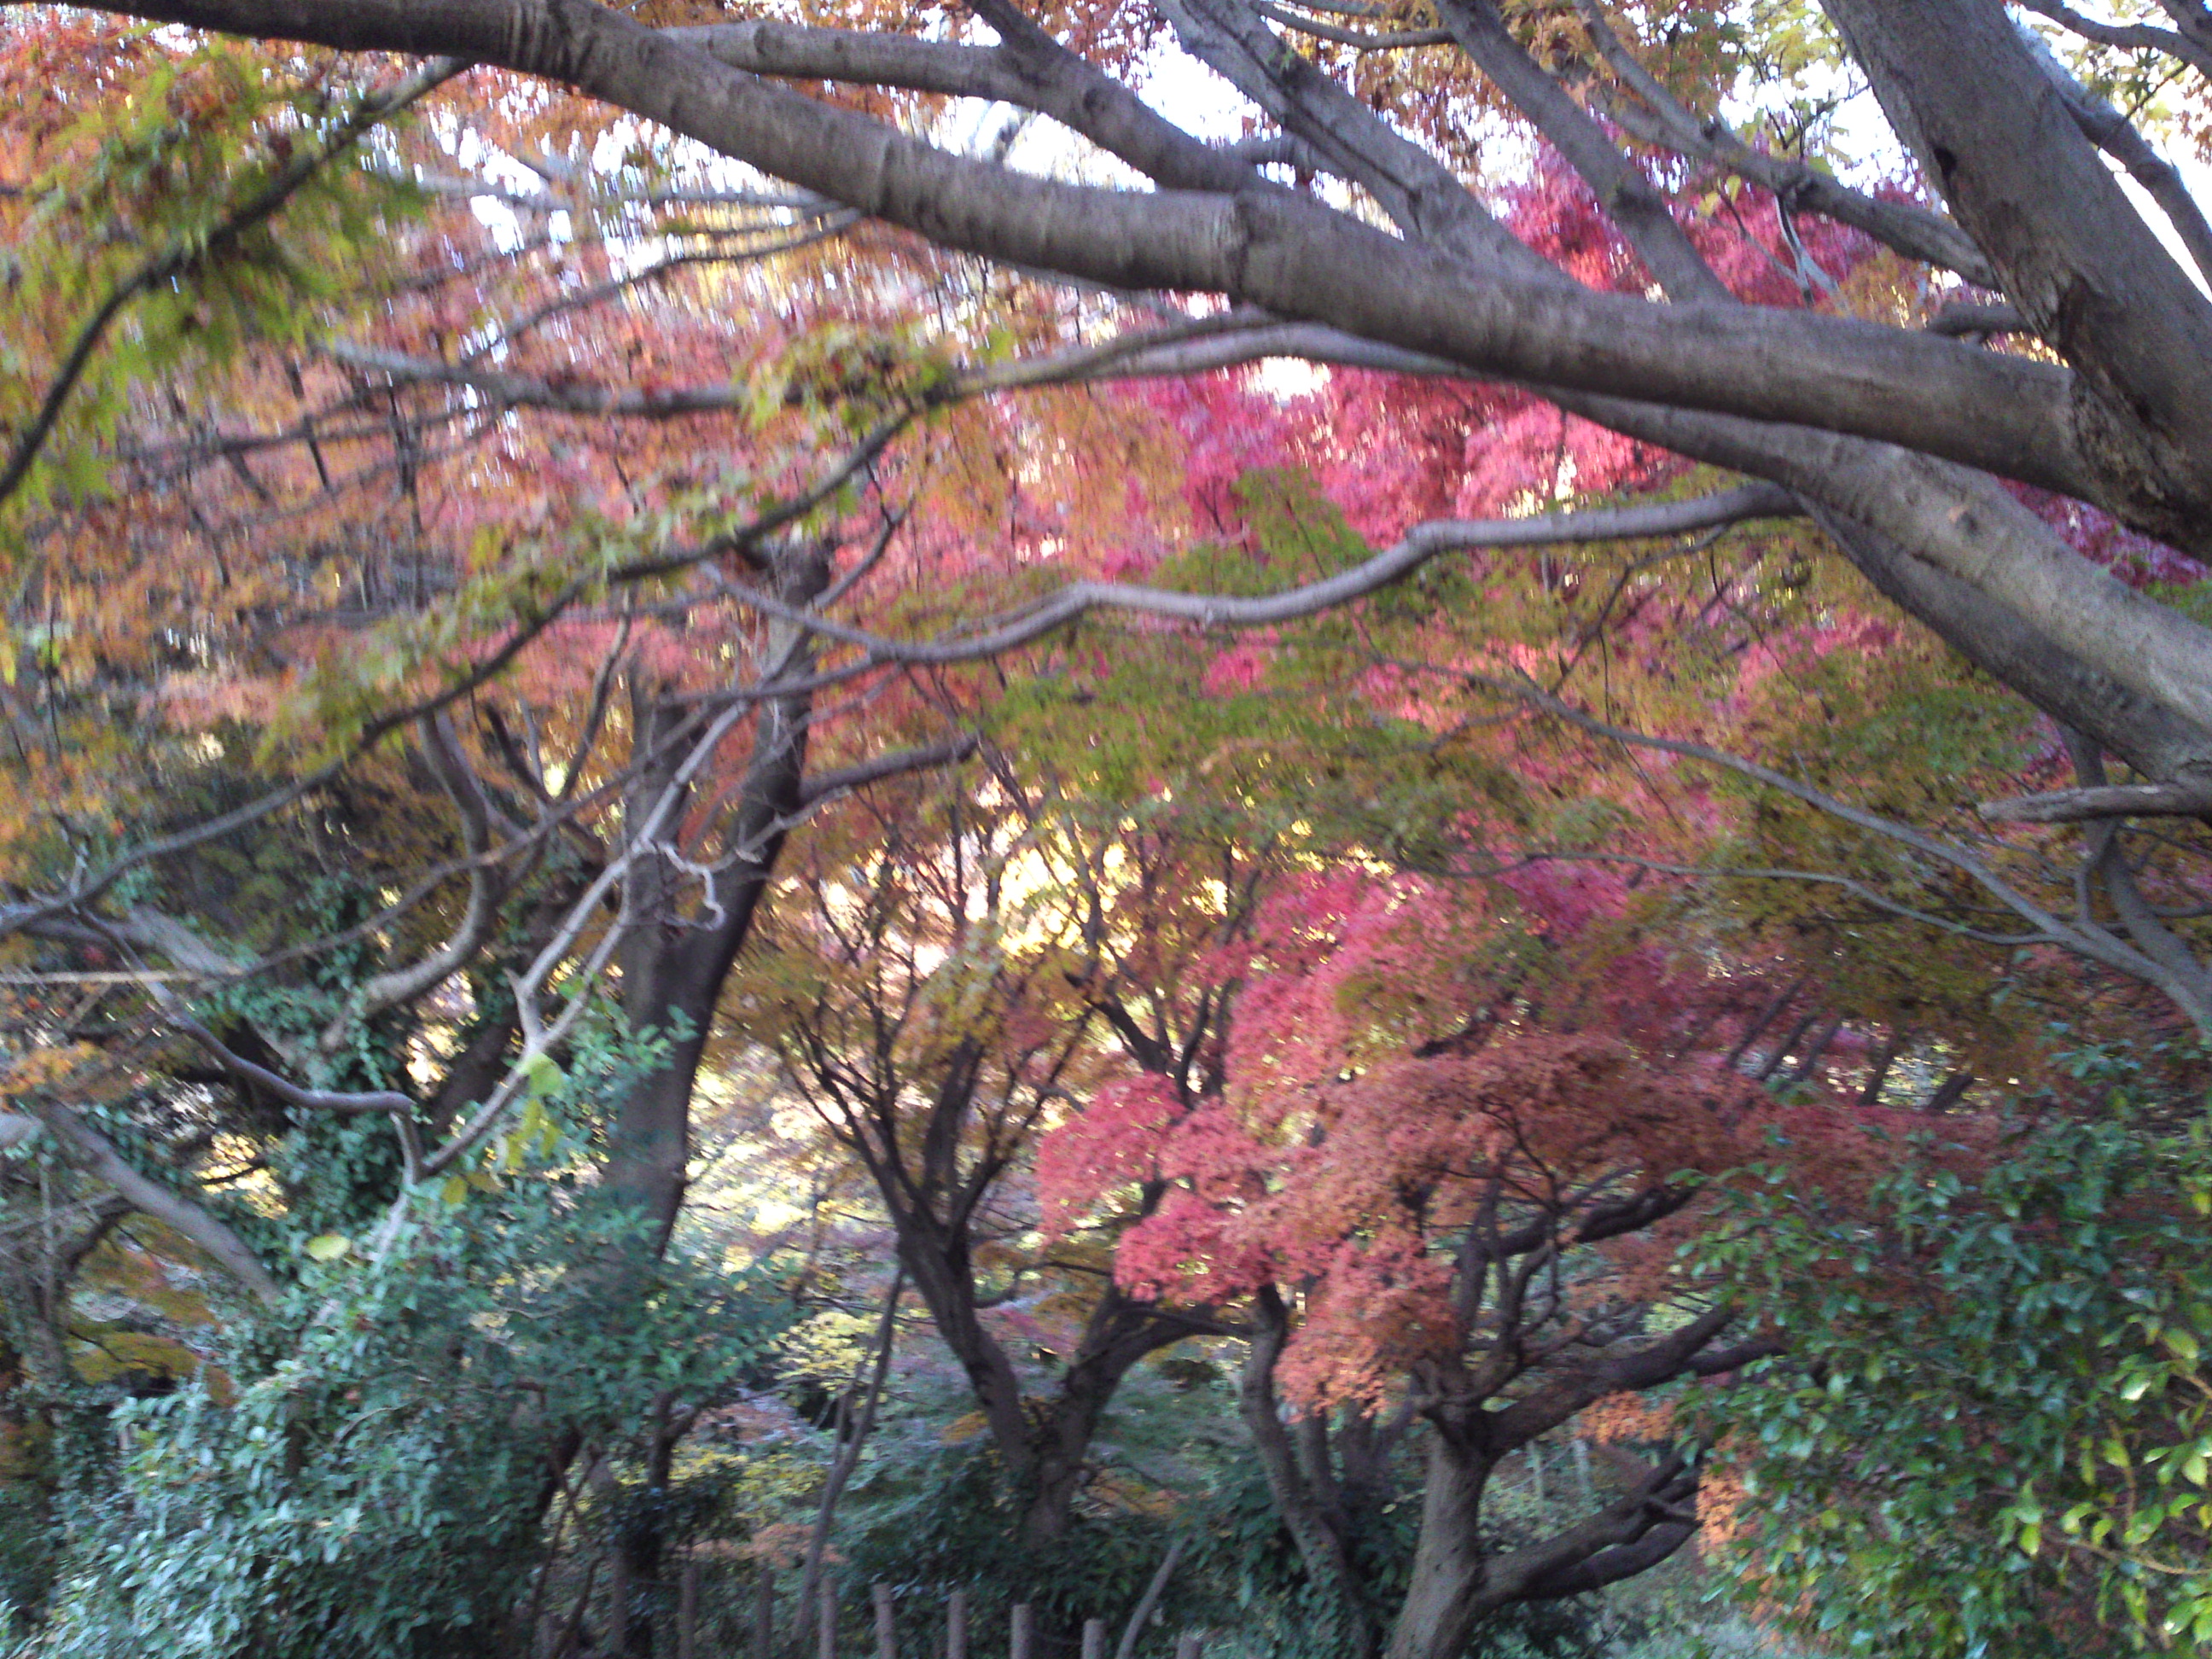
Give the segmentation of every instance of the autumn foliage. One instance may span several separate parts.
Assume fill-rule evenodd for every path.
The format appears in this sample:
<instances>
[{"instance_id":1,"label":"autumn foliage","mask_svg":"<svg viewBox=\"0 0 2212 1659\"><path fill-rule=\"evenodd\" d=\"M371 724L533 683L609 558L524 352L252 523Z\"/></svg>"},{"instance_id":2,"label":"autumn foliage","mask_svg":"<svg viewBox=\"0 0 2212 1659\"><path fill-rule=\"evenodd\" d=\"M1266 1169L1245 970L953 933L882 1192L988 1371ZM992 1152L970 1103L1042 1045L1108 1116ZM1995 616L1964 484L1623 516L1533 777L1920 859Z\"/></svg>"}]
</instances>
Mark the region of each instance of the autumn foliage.
<instances>
[{"instance_id":1,"label":"autumn foliage","mask_svg":"<svg viewBox=\"0 0 2212 1659\"><path fill-rule=\"evenodd\" d=\"M1894 1612L2007 1572L2030 1586L1942 1626L1950 1654L1997 1630L2204 1633L2201 1285L2178 1194L2203 1200L2202 1146L2179 1118L2212 1025L2201 817L2080 816L2080 799L2148 775L1936 628L1814 489L1693 460L1622 404L1313 326L1289 359L1245 344L1291 321L1230 294L1127 290L972 254L532 76L15 8L1 24L0 270L0 1493L35 1545L0 1569L54 1659L178 1642L210 1659L362 1653L667 1656L708 1564L728 1606L797 1565L812 1619L858 1575L1047 1608L1058 1640L1182 1568L1177 1619L1255 1623L1297 1659L1451 1659L1581 1608L1725 1533L1761 1617L1826 1617L1820 1573L1862 1574ZM1577 302L1695 301L1705 319L1848 325L1914 356L2047 391L2058 353L1984 289L1876 230L1948 226L1899 149L1838 214L1815 210L1814 94L1856 62L1802 5L1662 21L1596 6L1507 5L1497 29L1571 112L1533 118L1449 30L1489 6L1311 7L1295 48L1254 58L1285 8L805 6L799 21L654 0L614 27L709 30L746 74L1056 191L1102 110L1178 166L1122 206L1211 203L1239 149L1148 125L1115 97L1180 38L1279 94L1239 191L1318 222L1445 201ZM2118 507L2006 480L1978 508L2181 615L2207 572ZM1784 87L1753 148L1710 124L1769 73ZM777 67L830 49L908 73L822 83ZM1543 1473L1570 1443L1601 1464L1565 1500ZM1948 1506L1978 1528L1952 1557L1916 1543ZM1592 131L1650 198L1592 181ZM1710 154L1650 136L1680 98ZM986 64L993 114L939 82ZM1063 73L1082 94L998 123ZM2021 1401L2069 1424L2008 1440Z\"/></svg>"}]
</instances>

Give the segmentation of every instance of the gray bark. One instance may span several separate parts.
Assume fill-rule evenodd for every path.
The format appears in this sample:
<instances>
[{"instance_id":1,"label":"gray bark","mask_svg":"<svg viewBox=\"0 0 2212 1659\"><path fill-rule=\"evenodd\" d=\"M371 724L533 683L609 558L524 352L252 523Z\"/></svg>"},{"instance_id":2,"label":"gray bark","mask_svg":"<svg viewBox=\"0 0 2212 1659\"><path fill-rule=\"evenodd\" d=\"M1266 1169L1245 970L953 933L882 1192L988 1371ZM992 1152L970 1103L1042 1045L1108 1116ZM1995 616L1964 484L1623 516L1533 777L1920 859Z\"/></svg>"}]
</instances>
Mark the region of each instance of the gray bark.
<instances>
[{"instance_id":1,"label":"gray bark","mask_svg":"<svg viewBox=\"0 0 2212 1659\"><path fill-rule=\"evenodd\" d=\"M610 1205L633 1212L644 1224L647 1254L657 1257L672 1227L685 1191L691 1095L723 987L749 933L801 801L811 693L802 690L768 697L760 704L751 756L734 811L721 833L719 869L698 878L675 864L673 850L648 852L633 863L625 899L641 922L624 941L618 956L623 1006L634 1030L663 1033L668 1049L661 1064L624 1091L609 1122L599 1194ZM785 550L775 572L778 599L801 606L826 587L833 573L826 548L810 545ZM811 645L797 629L778 625L764 653L770 678L803 679ZM641 750L659 746L679 709L642 685L632 698ZM641 803L659 799L680 755L680 745L668 744L665 767L645 769L633 797ZM697 905L688 902L691 888L700 890Z\"/></svg>"},{"instance_id":2,"label":"gray bark","mask_svg":"<svg viewBox=\"0 0 2212 1659\"><path fill-rule=\"evenodd\" d=\"M1240 1385L1240 1407L1277 1512L1291 1535L1310 1578L1332 1594L1348 1652L1363 1657L1374 1650L1376 1636L1348 1554L1342 1506L1336 1499L1325 1441L1319 1448L1294 1447L1291 1432L1285 1425L1273 1381L1274 1369L1289 1337L1287 1310L1273 1286L1263 1286L1255 1299L1254 1327ZM1309 1438L1322 1424L1310 1413L1300 1425Z\"/></svg>"},{"instance_id":3,"label":"gray bark","mask_svg":"<svg viewBox=\"0 0 2212 1659\"><path fill-rule=\"evenodd\" d=\"M1958 220L1991 258L2009 299L2077 373L2069 388L2077 446L2102 475L2130 483L2125 516L2181 544L2202 541L2212 487L2212 302L2208 302L2120 191L2059 88L2023 43L1997 0L1827 0L1894 128L1917 135L1917 149Z\"/></svg>"},{"instance_id":4,"label":"gray bark","mask_svg":"<svg viewBox=\"0 0 2212 1659\"><path fill-rule=\"evenodd\" d=\"M2021 46L1995 0L1837 0L1835 11L1902 134L1933 166L1962 226L1993 261L2011 300L2067 360L2063 368L1990 352L1923 331L1696 297L1674 305L1583 289L1510 246L1472 208L1284 55L1233 0L1193 0L1191 39L1392 207L1395 236L1264 182L1237 159L1198 143L1032 30L995 49L827 30L660 34L587 0L147 0L121 8L137 15L353 49L449 52L571 84L832 199L957 249L1113 288L1209 291L1556 395L1667 411L1668 419L1779 432L1785 456L1747 440L1687 449L1710 460L1718 447L1977 587L2085 666L2195 724L2212 723L2204 630L2108 581L2012 502L1943 464L1980 469L2079 495L2189 549L2212 546L2212 314L2117 191L2056 88ZM1066 185L947 152L731 66L730 58L790 76L842 76L1026 95L1172 184L1148 193ZM1666 233L1625 173L1609 198L1654 258ZM1559 142L1578 135L1529 82L1523 108ZM1480 6L1453 12L1495 64Z\"/></svg>"}]
</instances>

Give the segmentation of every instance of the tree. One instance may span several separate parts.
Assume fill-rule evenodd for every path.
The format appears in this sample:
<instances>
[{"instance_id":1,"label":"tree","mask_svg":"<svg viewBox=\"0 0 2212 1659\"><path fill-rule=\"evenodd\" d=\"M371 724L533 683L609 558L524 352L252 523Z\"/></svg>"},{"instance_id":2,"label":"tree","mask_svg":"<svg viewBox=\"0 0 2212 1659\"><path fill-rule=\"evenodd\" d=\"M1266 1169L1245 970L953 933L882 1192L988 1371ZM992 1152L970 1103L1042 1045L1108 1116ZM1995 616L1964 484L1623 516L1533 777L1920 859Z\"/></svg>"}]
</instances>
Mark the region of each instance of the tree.
<instances>
[{"instance_id":1,"label":"tree","mask_svg":"<svg viewBox=\"0 0 2212 1659\"><path fill-rule=\"evenodd\" d=\"M1837 0L1834 45L1872 82L1894 131L1951 215L1861 193L1700 122L1719 87L1709 77L1683 101L1595 5L1546 38L1622 129L1648 132L1660 154L1784 189L1796 207L1848 222L1909 260L2002 294L2060 364L1985 349L1897 320L1741 305L1696 252L1643 167L1488 4L1446 4L1434 27L1372 35L1293 11L1287 24L1231 3L1173 7L1177 43L1223 75L1280 130L1276 152L1344 179L1390 221L1386 232L1175 127L1107 71L1008 5L978 8L999 44L767 23L653 26L579 0L370 8L199 1L120 9L173 23L368 51L447 53L567 84L855 210L966 251L1113 287L1214 293L1310 331L1231 343L1233 351L1293 349L1436 364L1545 387L1575 412L1671 448L1777 482L1825 520L1869 576L1974 659L2182 799L2197 750L2203 630L2182 613L2107 581L1985 475L2066 490L2185 549L2202 544L2204 364L2212 311L2105 168L2094 135L2130 147L1990 0L1915 5ZM1409 141L1416 116L1373 109L1316 61L1339 50L1444 52L1434 73L1530 123L1589 182L1666 298L1595 291L1565 278L1502 229L1450 167ZM1149 191L1039 179L903 135L867 112L775 84L783 79L999 97L1053 116L1152 182ZM2129 40L2193 64L2201 21ZM1107 13L1079 35L1110 52L1134 24ZM1962 58L1978 65L1975 96L1948 70Z\"/></svg>"},{"instance_id":2,"label":"tree","mask_svg":"<svg viewBox=\"0 0 2212 1659\"><path fill-rule=\"evenodd\" d=\"M1391 1655L1433 1659L1462 1652L1481 1620L1514 1605L1569 1597L1650 1569L1695 1534L1695 1448L1662 1443L1617 1496L1553 1535L1510 1538L1485 1513L1485 1494L1502 1463L1606 1398L1732 1369L1765 1350L1727 1303L1669 1273L1669 1245L1690 1222L1697 1171L1720 1172L1747 1157L1773 1115L1765 1095L1723 1058L1744 1012L1744 983L1716 979L1618 927L1627 908L1618 881L1534 878L1480 897L1344 872L1286 883L1272 896L1237 974L1235 1031L1218 1097L1183 1102L1142 1074L1102 1092L1048 1151L1048 1194L1078 1215L1129 1187L1166 1190L1123 1237L1116 1271L1132 1291L1242 1312L1252 1333L1243 1387L1247 1428L1313 1582L1331 1588L1346 1648L1370 1651L1385 1621ZM1423 1423L1422 1526L1401 1606L1375 1607L1354 1559L1390 1490L1390 1448L1415 1420ZM1791 1122L1814 1142L1827 1134L1817 1110Z\"/></svg>"},{"instance_id":3,"label":"tree","mask_svg":"<svg viewBox=\"0 0 2212 1659\"><path fill-rule=\"evenodd\" d=\"M1810 514L1878 590L2085 742L2075 781L2008 811L2111 827L2139 815L2190 817L2212 702L2200 690L2206 636L2185 611L2112 578L2023 502L2014 485L2057 490L2185 550L2202 550L2203 371L2212 310L2113 181L2099 144L2151 183L2187 246L2212 241L2149 143L1990 0L1907 6L1863 0L1645 40L1639 15L1450 3L1429 24L1367 30L1290 8L1283 19L1231 0L1168 9L1176 46L1232 83L1264 126L1249 149L1211 147L1150 108L1132 88L1151 29L1139 14L1090 13L1067 41L1003 3L975 11L997 44L889 30L676 17L652 24L577 0L488 0L430 9L192 2L121 9L165 21L361 51L441 52L565 84L834 203L958 250L1097 285L1219 295L1232 307L1086 348L1061 373L1173 373L1267 354L1514 381L1614 432L1774 484L1714 511ZM1473 108L1526 125L1597 201L1629 255L1599 274L1561 269L1495 216L1460 170ZM1039 177L896 131L882 112L966 94L1046 114L1148 182L1131 190ZM1896 191L1859 191L1818 168L1819 122L1802 113L1800 81L1838 64L1866 76L1943 213ZM2154 984L2203 1026L2212 1015L2198 955L2160 927L2098 829L2093 885L2112 888L2115 914L2076 931L2104 964ZM1753 303L1713 265L1667 195L1684 185L1760 193L1800 291L1788 304ZM2185 100L2201 76L2203 22L2185 7L2183 27L2072 36L2077 68L2094 81L2178 68ZM1897 279L1858 298L1835 287L1796 228L1825 218L1869 239ZM1773 111L1788 143L1762 149L1709 118L1724 94ZM1388 580L1459 539L1415 536L1347 590ZM2057 363L1976 343L2031 331ZM1952 65L1978 64L1990 92L1967 100ZM493 388L489 371L435 367L440 378ZM2139 785L2103 777L2106 755L2131 768ZM781 82L850 88L846 100Z\"/></svg>"},{"instance_id":4,"label":"tree","mask_svg":"<svg viewBox=\"0 0 2212 1659\"><path fill-rule=\"evenodd\" d=\"M1934 1652L2158 1652L2202 1640L2212 1622L2205 1579L2205 1417L2200 1358L2207 1313L2200 1218L2209 1197L2201 1131L2159 1121L2167 1107L2121 1054L2081 1052L2054 1092L2014 1102L2008 1119L1963 1135L1952 1122L1876 1143L1856 1170L1753 1169L1733 1179L1722 1224L1699 1248L1786 1350L1697 1408L1723 1440L1732 1501L1719 1524L1721 1546L1745 1565L1741 1585L1784 1624L1857 1652L1907 1638Z\"/></svg>"},{"instance_id":5,"label":"tree","mask_svg":"<svg viewBox=\"0 0 2212 1659\"><path fill-rule=\"evenodd\" d=\"M1130 1369L1164 1347L1218 1329L1202 1310L1165 1308L1117 1283L1107 1252L1067 1241L1039 1254L1024 1247L1037 1224L1028 1165L1040 1135L1097 1088L1102 1064L1117 1051L1164 1087L1196 1097L1216 1085L1221 1000L1212 987L1186 984L1193 939L1237 924L1195 891L1224 874L1238 880L1235 851L1180 836L1172 822L1102 830L1048 800L1001 759L988 785L929 797L909 789L848 812L864 820L857 844L824 835L810 846L800 878L811 903L789 903L769 931L781 958L760 963L748 989L807 1103L868 1173L896 1238L898 1256L972 1389L1014 1493L1019 1547L1037 1553L1064 1543L1104 1416ZM989 1311L1027 1281L1034 1296L1049 1285L1073 1335L1040 1383Z\"/></svg>"}]
</instances>

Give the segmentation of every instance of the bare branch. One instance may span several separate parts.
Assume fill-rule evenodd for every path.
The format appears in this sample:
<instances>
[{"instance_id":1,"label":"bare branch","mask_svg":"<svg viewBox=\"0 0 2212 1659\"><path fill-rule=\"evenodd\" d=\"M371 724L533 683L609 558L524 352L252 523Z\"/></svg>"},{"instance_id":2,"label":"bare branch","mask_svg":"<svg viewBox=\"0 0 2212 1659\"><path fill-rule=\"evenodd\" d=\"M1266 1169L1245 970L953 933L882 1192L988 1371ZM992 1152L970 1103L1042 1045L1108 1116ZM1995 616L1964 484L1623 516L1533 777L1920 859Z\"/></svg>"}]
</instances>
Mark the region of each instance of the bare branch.
<instances>
[{"instance_id":1,"label":"bare branch","mask_svg":"<svg viewBox=\"0 0 2212 1659\"><path fill-rule=\"evenodd\" d=\"M2212 787L2185 782L2079 787L1990 801L1979 805L1980 815L1993 821L2051 824L2081 823L2131 817L2203 817L2212 815Z\"/></svg>"},{"instance_id":2,"label":"bare branch","mask_svg":"<svg viewBox=\"0 0 2212 1659\"><path fill-rule=\"evenodd\" d=\"M2027 9L2050 19L2084 40L2124 50L2156 52L2182 59L2206 76L2212 77L2212 48L2180 33L2144 25L2114 24L2090 18L2057 0L2021 0Z\"/></svg>"},{"instance_id":3,"label":"bare branch","mask_svg":"<svg viewBox=\"0 0 2212 1659\"><path fill-rule=\"evenodd\" d=\"M951 765L972 756L980 745L979 735L969 732L929 744L889 752L856 764L814 775L806 779L799 797L799 805L805 809L882 780Z\"/></svg>"},{"instance_id":4,"label":"bare branch","mask_svg":"<svg viewBox=\"0 0 2212 1659\"><path fill-rule=\"evenodd\" d=\"M722 382L705 386L648 392L582 386L556 386L534 378L343 342L328 342L319 349L332 360L404 383L442 384L474 391L501 407L540 409L568 414L663 420L748 407L752 397L748 388Z\"/></svg>"},{"instance_id":5,"label":"bare branch","mask_svg":"<svg viewBox=\"0 0 2212 1659\"><path fill-rule=\"evenodd\" d=\"M727 584L728 592L756 608L867 652L878 662L939 665L976 660L1041 638L1095 610L1109 609L1224 628L1263 627L1308 617L1401 580L1428 562L1447 553L1481 549L1543 546L1672 535L1756 520L1794 517L1800 510L1790 493L1772 486L1754 484L1690 501L1486 521L1437 520L1413 527L1395 547L1336 576L1258 599L1196 594L1118 583L1073 582L988 631L926 641L899 641L783 605L755 588Z\"/></svg>"},{"instance_id":6,"label":"bare branch","mask_svg":"<svg viewBox=\"0 0 2212 1659\"><path fill-rule=\"evenodd\" d=\"M2067 921L2036 902L1963 848L1846 803L1776 770L1702 744L1656 737L1599 720L1532 684L1485 678L1486 684L1590 733L1621 744L1702 761L1753 780L1823 813L1913 850L1967 877L2005 908L2018 915L2039 934L2082 956L2155 988L2188 1013L2201 1030L2212 1036L2212 1002L2191 981L2083 916Z\"/></svg>"},{"instance_id":7,"label":"bare branch","mask_svg":"<svg viewBox=\"0 0 2212 1659\"><path fill-rule=\"evenodd\" d=\"M1126 1626L1116 1650L1115 1659L1132 1659L1145 1624L1158 1604L1188 1545L1188 1536L1178 1536L1173 1542L1155 1572Z\"/></svg>"},{"instance_id":8,"label":"bare branch","mask_svg":"<svg viewBox=\"0 0 2212 1659\"><path fill-rule=\"evenodd\" d=\"M345 1042L349 1032L380 1012L410 1001L434 988L467 963L491 932L509 886L490 859L492 830L489 801L481 782L460 750L443 711L427 716L422 723L425 754L456 810L468 862L469 896L463 916L446 942L416 962L374 975L359 988L345 1012L330 1022L320 1039L325 1053L334 1053Z\"/></svg>"},{"instance_id":9,"label":"bare branch","mask_svg":"<svg viewBox=\"0 0 2212 1659\"><path fill-rule=\"evenodd\" d=\"M395 1091L343 1091L305 1089L269 1069L240 1057L210 1030L172 1004L166 1013L167 1021L208 1051L233 1075L303 1109L347 1115L411 1115L416 1104L410 1097Z\"/></svg>"},{"instance_id":10,"label":"bare branch","mask_svg":"<svg viewBox=\"0 0 2212 1659\"><path fill-rule=\"evenodd\" d=\"M2166 217L2203 278L2212 281L2212 228L2194 200L2179 171L2155 150L2118 109L2083 86L2056 57L2040 35L2022 25L2020 33L2033 57L2058 90L2070 114L2090 141L2123 166Z\"/></svg>"},{"instance_id":11,"label":"bare branch","mask_svg":"<svg viewBox=\"0 0 2212 1659\"><path fill-rule=\"evenodd\" d=\"M1452 32L1444 28L1423 28L1370 32L1346 28L1297 14L1265 0L1260 0L1256 9L1267 17L1299 33L1363 51L1399 50L1452 44Z\"/></svg>"}]
</instances>

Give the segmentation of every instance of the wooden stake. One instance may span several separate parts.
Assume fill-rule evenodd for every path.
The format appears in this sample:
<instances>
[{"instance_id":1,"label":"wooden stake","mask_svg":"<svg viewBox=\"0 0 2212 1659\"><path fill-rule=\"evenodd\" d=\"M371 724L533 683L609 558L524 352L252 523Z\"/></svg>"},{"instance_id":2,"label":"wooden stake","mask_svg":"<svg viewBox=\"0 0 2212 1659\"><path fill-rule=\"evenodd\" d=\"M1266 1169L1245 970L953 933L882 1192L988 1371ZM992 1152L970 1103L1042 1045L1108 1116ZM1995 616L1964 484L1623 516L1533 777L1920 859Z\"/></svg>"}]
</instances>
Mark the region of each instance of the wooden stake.
<instances>
[{"instance_id":1,"label":"wooden stake","mask_svg":"<svg viewBox=\"0 0 2212 1659\"><path fill-rule=\"evenodd\" d=\"M835 1595L825 1583L817 1589L817 1659L836 1659L836 1650L837 1610Z\"/></svg>"},{"instance_id":2,"label":"wooden stake","mask_svg":"<svg viewBox=\"0 0 2212 1659\"><path fill-rule=\"evenodd\" d=\"M948 1599L946 1615L945 1659L968 1659L968 1595L964 1589L954 1589Z\"/></svg>"},{"instance_id":3,"label":"wooden stake","mask_svg":"<svg viewBox=\"0 0 2212 1659\"><path fill-rule=\"evenodd\" d=\"M608 1653L617 1659L630 1659L630 1581L628 1561L619 1538L612 1542L609 1553L608 1626L605 1645Z\"/></svg>"},{"instance_id":4,"label":"wooden stake","mask_svg":"<svg viewBox=\"0 0 2212 1659\"><path fill-rule=\"evenodd\" d=\"M1082 1659L1105 1659L1106 1625L1102 1619L1092 1618L1086 1620L1083 1627L1081 1651Z\"/></svg>"},{"instance_id":5,"label":"wooden stake","mask_svg":"<svg viewBox=\"0 0 2212 1659\"><path fill-rule=\"evenodd\" d=\"M1012 1605L1011 1621L1011 1659L1034 1659L1034 1632L1030 1604L1024 1602Z\"/></svg>"},{"instance_id":6,"label":"wooden stake","mask_svg":"<svg viewBox=\"0 0 2212 1659\"><path fill-rule=\"evenodd\" d=\"M1178 1638L1176 1659L1201 1659L1204 1644L1204 1632L1194 1629L1186 1629Z\"/></svg>"},{"instance_id":7,"label":"wooden stake","mask_svg":"<svg viewBox=\"0 0 2212 1659\"><path fill-rule=\"evenodd\" d=\"M878 1659L896 1659L896 1643L892 1590L887 1583L877 1583L871 1588L874 1610Z\"/></svg>"},{"instance_id":8,"label":"wooden stake","mask_svg":"<svg viewBox=\"0 0 2212 1659\"><path fill-rule=\"evenodd\" d=\"M696 1622L700 1565L696 1557L687 1556L683 1562L680 1572L677 1614L677 1659L696 1659Z\"/></svg>"},{"instance_id":9,"label":"wooden stake","mask_svg":"<svg viewBox=\"0 0 2212 1659\"><path fill-rule=\"evenodd\" d=\"M752 1640L753 1659L775 1659L775 1593L773 1571L763 1562L757 1569Z\"/></svg>"}]
</instances>

